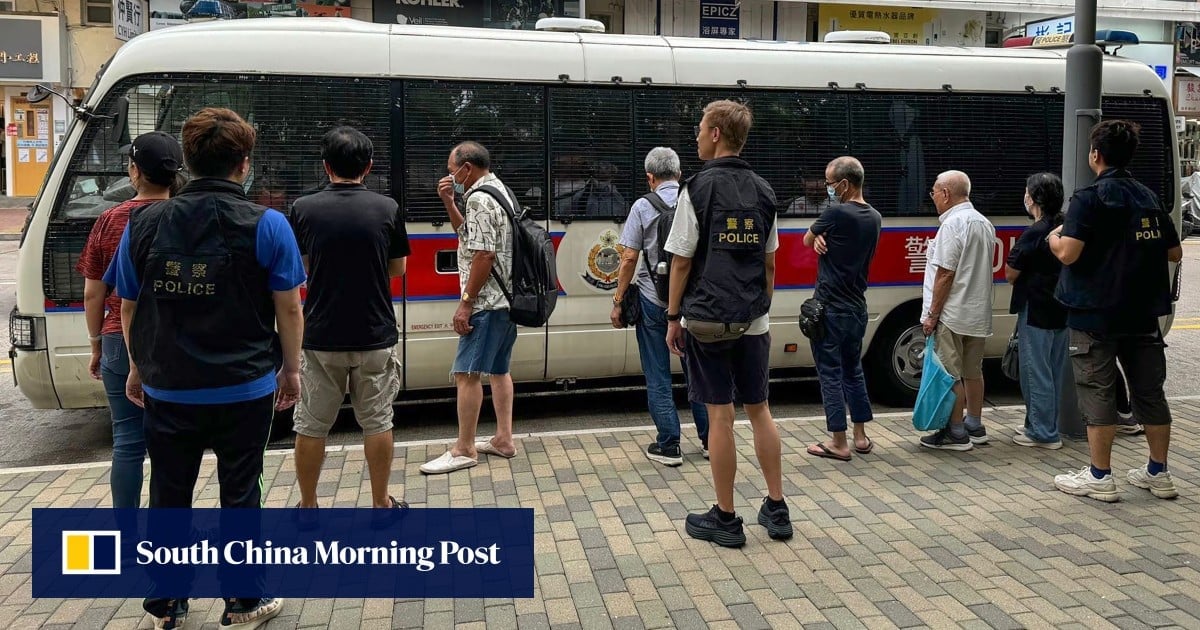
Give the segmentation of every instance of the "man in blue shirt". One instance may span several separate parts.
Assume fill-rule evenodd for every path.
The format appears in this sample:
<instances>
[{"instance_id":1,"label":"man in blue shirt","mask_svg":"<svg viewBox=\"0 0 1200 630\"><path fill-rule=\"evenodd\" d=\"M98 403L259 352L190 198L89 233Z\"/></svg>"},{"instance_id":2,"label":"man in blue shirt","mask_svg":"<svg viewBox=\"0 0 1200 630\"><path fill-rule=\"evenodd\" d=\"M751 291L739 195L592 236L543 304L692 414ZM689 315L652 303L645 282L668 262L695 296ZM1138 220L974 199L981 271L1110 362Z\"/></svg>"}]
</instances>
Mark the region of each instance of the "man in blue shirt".
<instances>
[{"instance_id":1,"label":"man in blue shirt","mask_svg":"<svg viewBox=\"0 0 1200 630\"><path fill-rule=\"evenodd\" d=\"M655 282L666 282L665 275L661 281L651 271L659 262L658 224L669 209L675 205L679 193L681 172L680 159L675 150L665 147L656 147L647 154L644 164L648 184L652 192L633 203L619 242L623 249L611 320L615 328L625 327L620 316L628 288L636 279L637 298L640 302L641 321L635 325L642 369L645 376L649 411L658 431L655 441L646 447L644 452L649 459L667 466L680 466L683 462L680 444L680 420L672 395L670 354L665 341L667 325L665 301L660 298ZM693 402L691 408L701 445L702 456L708 458L708 413L704 404Z\"/></svg>"},{"instance_id":2,"label":"man in blue shirt","mask_svg":"<svg viewBox=\"0 0 1200 630\"><path fill-rule=\"evenodd\" d=\"M300 359L303 324L299 291L306 278L295 237L284 214L249 202L243 191L256 131L232 110L207 108L190 117L181 131L184 157L193 179L174 199L146 206L132 216L106 278L122 299L122 320L131 360L126 395L145 410L145 438L151 462L150 506L154 508L190 508L204 449L211 448L216 454L222 508L261 508L263 456L275 412L294 405L300 394ZM227 598L221 626L256 627L279 613L282 600L267 597ZM145 600L144 608L156 618L158 628L181 628L188 609L186 598ZM276 374L276 326L284 365Z\"/></svg>"}]
</instances>

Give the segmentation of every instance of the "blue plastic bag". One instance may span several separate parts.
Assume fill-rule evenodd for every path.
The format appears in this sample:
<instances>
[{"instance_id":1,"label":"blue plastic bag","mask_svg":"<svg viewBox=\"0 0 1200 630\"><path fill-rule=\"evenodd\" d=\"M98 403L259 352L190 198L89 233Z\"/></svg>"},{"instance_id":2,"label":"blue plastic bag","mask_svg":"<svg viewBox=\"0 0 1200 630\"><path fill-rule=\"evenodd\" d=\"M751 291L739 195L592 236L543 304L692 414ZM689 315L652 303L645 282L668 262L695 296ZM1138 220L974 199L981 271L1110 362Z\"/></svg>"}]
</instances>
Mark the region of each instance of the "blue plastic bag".
<instances>
[{"instance_id":1,"label":"blue plastic bag","mask_svg":"<svg viewBox=\"0 0 1200 630\"><path fill-rule=\"evenodd\" d=\"M929 431L940 430L948 424L956 399L953 388L957 380L947 372L935 351L934 336L927 337L921 382L913 412L913 427L920 431Z\"/></svg>"}]
</instances>

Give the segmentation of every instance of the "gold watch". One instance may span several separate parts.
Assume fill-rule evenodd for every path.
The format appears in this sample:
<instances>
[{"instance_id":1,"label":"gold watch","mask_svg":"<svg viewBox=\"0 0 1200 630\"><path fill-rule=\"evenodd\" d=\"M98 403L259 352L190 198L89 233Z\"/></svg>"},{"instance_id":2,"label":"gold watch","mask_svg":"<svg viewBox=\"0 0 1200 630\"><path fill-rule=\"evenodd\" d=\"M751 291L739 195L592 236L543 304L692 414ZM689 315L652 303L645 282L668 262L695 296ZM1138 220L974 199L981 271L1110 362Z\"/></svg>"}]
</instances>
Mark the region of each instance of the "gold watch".
<instances>
[{"instance_id":1,"label":"gold watch","mask_svg":"<svg viewBox=\"0 0 1200 630\"><path fill-rule=\"evenodd\" d=\"M612 298L613 305L616 306L620 304L622 300L622 296L619 294L614 294Z\"/></svg>"},{"instance_id":2,"label":"gold watch","mask_svg":"<svg viewBox=\"0 0 1200 630\"><path fill-rule=\"evenodd\" d=\"M473 303L474 299L468 292L464 291L461 297L461 301L469 303Z\"/></svg>"}]
</instances>

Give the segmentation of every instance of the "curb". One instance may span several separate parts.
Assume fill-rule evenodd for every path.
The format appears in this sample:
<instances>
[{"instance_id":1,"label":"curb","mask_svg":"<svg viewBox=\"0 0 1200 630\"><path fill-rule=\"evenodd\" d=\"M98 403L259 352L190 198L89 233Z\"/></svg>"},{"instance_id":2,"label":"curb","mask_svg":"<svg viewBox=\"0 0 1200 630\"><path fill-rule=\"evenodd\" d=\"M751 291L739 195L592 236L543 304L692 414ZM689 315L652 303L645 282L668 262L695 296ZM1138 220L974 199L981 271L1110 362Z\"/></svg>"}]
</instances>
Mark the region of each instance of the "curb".
<instances>
[{"instance_id":1,"label":"curb","mask_svg":"<svg viewBox=\"0 0 1200 630\"><path fill-rule=\"evenodd\" d=\"M22 238L20 233L4 233L0 235L0 242L5 241L18 241Z\"/></svg>"}]
</instances>

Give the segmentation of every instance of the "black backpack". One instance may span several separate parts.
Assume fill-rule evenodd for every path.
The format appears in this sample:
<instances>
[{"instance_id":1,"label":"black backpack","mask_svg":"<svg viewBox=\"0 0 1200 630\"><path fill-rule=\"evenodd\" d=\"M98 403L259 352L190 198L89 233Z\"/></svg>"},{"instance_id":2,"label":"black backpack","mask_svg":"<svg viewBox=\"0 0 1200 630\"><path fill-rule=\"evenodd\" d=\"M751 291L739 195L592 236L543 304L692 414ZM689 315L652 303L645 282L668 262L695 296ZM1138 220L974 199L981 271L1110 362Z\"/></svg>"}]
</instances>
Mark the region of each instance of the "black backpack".
<instances>
[{"instance_id":1,"label":"black backpack","mask_svg":"<svg viewBox=\"0 0 1200 630\"><path fill-rule=\"evenodd\" d=\"M643 259L658 297L663 303L667 303L669 299L669 275L672 256L665 248L666 240L670 233L676 210L676 204L668 205L655 191L642 196L658 211L655 227L657 240L653 266L650 260L649 252L643 252ZM657 273L657 268L660 263L666 263L662 274Z\"/></svg>"},{"instance_id":2,"label":"black backpack","mask_svg":"<svg viewBox=\"0 0 1200 630\"><path fill-rule=\"evenodd\" d=\"M509 199L493 186L483 185L472 192L482 191L496 200L509 216L511 226L513 251L512 260L512 288L506 287L493 264L491 273L510 304L509 313L511 321L518 325L529 327L540 327L546 324L556 305L558 290L555 249L550 235L544 228L528 217L519 205L515 208L510 204ZM506 187L507 195L516 203L516 195Z\"/></svg>"}]
</instances>

